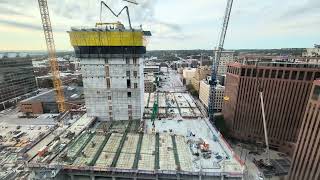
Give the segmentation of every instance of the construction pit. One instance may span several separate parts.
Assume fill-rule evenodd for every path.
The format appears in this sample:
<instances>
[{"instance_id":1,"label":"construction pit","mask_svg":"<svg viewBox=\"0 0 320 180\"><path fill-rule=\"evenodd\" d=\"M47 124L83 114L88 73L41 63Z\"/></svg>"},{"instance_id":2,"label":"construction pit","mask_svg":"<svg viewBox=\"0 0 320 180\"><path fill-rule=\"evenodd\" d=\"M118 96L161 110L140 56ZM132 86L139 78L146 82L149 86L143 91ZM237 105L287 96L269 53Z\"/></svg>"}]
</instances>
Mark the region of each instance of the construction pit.
<instances>
[{"instance_id":1,"label":"construction pit","mask_svg":"<svg viewBox=\"0 0 320 180\"><path fill-rule=\"evenodd\" d=\"M165 119L155 121L156 131L152 130L152 123L149 119L143 122L137 121L125 121L99 122L93 125L89 128L86 128L68 142L65 147L54 153L44 153L40 156L29 161L28 166L36 180L48 178L55 179L242 179L244 170L243 164L224 140L222 136L214 129L206 119L181 120L177 119ZM207 147L204 152L201 148L204 144Z\"/></svg>"}]
</instances>

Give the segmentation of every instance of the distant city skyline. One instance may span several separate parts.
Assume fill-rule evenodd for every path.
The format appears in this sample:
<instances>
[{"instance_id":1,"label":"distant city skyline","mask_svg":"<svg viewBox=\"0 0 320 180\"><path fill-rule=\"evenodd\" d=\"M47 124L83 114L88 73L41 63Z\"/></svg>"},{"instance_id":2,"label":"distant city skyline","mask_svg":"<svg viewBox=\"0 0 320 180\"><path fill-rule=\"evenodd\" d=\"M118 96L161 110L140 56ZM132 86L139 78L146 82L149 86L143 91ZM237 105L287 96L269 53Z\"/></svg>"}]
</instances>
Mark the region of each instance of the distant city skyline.
<instances>
[{"instance_id":1,"label":"distant city skyline","mask_svg":"<svg viewBox=\"0 0 320 180\"><path fill-rule=\"evenodd\" d=\"M232 13L225 46L226 49L256 49L279 48L304 48L313 47L314 44L320 43L320 39L318 31L320 28L320 1L316 0L296 1L285 0L281 1L272 0L266 1L247 0L239 1L235 0ZM226 0L192 0L185 1L179 0L172 1L166 0L135 0L140 4L137 6L129 5L133 24L135 26L142 24L145 30L150 30L153 35L148 41L148 50L199 49L212 49L216 46L226 2ZM6 0L0 0L0 51L29 50L46 50L46 47L43 35L39 10L37 1L18 0L18 2ZM100 1L96 0L78 0L58 1L48 0L50 15L54 33L57 50L72 50L67 32L71 26L93 26L99 19ZM111 5L117 11L129 3L116 1L112 1ZM104 9L103 16L103 21L116 21L116 18L110 18L111 14ZM127 25L126 15L122 15L121 22Z\"/></svg>"}]
</instances>

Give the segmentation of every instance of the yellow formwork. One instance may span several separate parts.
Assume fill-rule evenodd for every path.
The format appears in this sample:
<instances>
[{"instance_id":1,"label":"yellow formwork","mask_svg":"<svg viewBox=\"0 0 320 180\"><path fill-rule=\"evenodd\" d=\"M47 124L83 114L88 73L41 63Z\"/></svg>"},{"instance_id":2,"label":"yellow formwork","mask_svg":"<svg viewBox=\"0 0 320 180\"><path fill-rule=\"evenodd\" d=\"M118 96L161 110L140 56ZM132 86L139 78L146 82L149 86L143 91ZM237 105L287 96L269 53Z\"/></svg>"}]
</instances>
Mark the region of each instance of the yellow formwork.
<instances>
[{"instance_id":1,"label":"yellow formwork","mask_svg":"<svg viewBox=\"0 0 320 180\"><path fill-rule=\"evenodd\" d=\"M144 43L143 32L139 31L131 32L133 31L70 31L69 33L71 45L74 46L144 46Z\"/></svg>"}]
</instances>

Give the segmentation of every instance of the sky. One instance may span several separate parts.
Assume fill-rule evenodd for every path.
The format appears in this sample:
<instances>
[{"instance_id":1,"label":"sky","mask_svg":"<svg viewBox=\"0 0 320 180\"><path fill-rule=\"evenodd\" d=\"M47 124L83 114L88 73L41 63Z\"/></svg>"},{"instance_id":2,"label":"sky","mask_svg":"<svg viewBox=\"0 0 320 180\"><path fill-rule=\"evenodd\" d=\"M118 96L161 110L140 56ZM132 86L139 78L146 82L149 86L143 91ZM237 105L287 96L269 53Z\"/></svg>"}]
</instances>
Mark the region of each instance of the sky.
<instances>
[{"instance_id":1,"label":"sky","mask_svg":"<svg viewBox=\"0 0 320 180\"><path fill-rule=\"evenodd\" d=\"M257 49L280 48L302 48L313 47L313 44L320 43L320 0L234 0L229 26L224 47L228 49ZM148 40L147 50L198 49L212 49L216 47L220 30L222 26L223 17L227 0L135 0L140 4L134 5L118 0L109 0L104 1L117 12L121 10L123 6L128 5L133 26L142 25L143 29L152 31L152 36ZM0 51L23 50L46 50L37 0L0 0ZM48 0L49 11L57 50L72 50L67 32L73 26L93 26L100 20L100 0ZM119 19L112 17L112 14L103 7L102 20L108 22L119 20L127 26L128 24L125 13Z\"/></svg>"}]
</instances>

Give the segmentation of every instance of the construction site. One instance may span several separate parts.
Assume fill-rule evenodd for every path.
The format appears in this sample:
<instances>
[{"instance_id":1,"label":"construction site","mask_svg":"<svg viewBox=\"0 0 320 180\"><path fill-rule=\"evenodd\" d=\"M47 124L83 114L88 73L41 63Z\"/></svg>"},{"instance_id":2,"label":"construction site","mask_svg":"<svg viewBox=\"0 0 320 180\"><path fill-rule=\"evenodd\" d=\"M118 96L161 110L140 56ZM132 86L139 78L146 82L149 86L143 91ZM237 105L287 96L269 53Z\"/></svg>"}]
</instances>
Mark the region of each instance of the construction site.
<instances>
[{"instance_id":1,"label":"construction site","mask_svg":"<svg viewBox=\"0 0 320 180\"><path fill-rule=\"evenodd\" d=\"M147 45L147 38L152 35L150 31L144 30L142 26L134 28L131 23L128 6L124 6L119 13L114 12L105 2L101 1L100 8L100 21L91 27L70 27L68 33L71 45L74 49L75 57L79 59L83 81L83 92L85 104L79 103L75 106L70 106L70 99L66 94L60 77L47 0L38 0L41 18L47 47L54 89L51 93L55 92L55 111L45 117L41 116L34 118L39 120L40 126L30 122L22 127L18 121L4 121L2 128L7 130L1 132L1 140L7 145L7 154L0 154L3 159L1 165L11 164L8 168L2 169L6 174L0 174L0 179L9 178L21 179L25 178L37 180L48 179L62 179L69 180L82 179L95 180L110 179L114 180L145 179L200 179L222 179L242 180L247 170L244 162L234 151L218 130L213 125L215 121L214 106L215 88L217 84L217 69L213 63L210 84L210 95L208 111L209 117L203 112L203 108L186 89L175 71L170 68L166 68L166 73L159 75L154 75L155 92L149 93L144 93L144 61ZM219 65L233 0L228 0L223 26L218 48L215 57L215 62ZM126 26L121 22L101 22L102 10L106 10L117 17L123 12L127 14L128 22ZM35 100L31 98L23 102L28 109ZM134 1L123 0L128 4L140 5ZM15 109L7 116L15 119ZM80 97L81 93L74 93L70 95ZM43 126L44 119L48 119L48 123Z\"/></svg>"}]
</instances>

